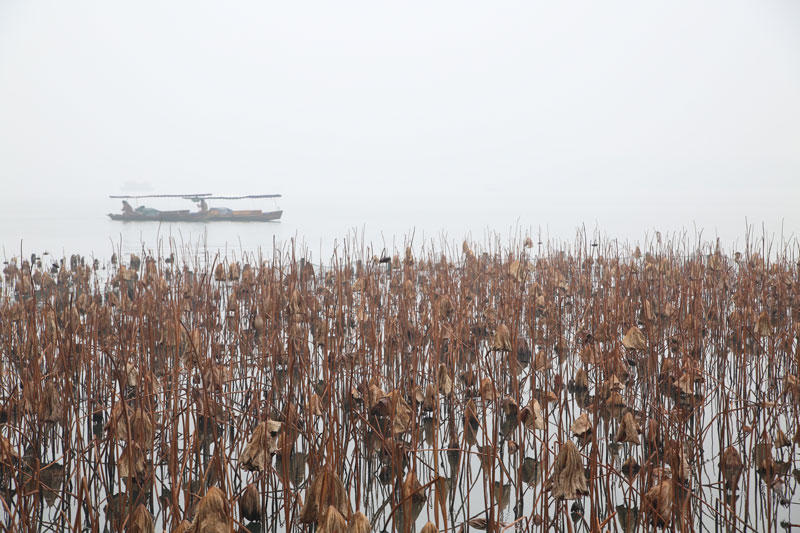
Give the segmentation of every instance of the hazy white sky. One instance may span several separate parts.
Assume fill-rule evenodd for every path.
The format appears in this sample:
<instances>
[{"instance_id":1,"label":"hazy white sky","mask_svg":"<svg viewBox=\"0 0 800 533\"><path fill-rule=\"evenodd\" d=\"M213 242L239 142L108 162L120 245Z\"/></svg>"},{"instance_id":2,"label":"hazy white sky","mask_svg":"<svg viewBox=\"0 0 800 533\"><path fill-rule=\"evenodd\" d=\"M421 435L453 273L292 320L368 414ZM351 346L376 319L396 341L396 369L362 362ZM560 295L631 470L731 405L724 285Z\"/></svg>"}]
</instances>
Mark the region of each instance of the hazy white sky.
<instances>
[{"instance_id":1,"label":"hazy white sky","mask_svg":"<svg viewBox=\"0 0 800 533\"><path fill-rule=\"evenodd\" d=\"M688 203L699 208L711 201L736 210L757 203L760 209L779 213L800 201L800 3L795 0L500 2L433 1L417 2L273 2L0 0L0 208L14 207L36 199L102 197L122 190L125 181L149 182L158 192L281 192L293 198L362 194L385 201L412 191L433 197L482 198L515 206L562 200L620 206L637 201Z\"/></svg>"}]
</instances>

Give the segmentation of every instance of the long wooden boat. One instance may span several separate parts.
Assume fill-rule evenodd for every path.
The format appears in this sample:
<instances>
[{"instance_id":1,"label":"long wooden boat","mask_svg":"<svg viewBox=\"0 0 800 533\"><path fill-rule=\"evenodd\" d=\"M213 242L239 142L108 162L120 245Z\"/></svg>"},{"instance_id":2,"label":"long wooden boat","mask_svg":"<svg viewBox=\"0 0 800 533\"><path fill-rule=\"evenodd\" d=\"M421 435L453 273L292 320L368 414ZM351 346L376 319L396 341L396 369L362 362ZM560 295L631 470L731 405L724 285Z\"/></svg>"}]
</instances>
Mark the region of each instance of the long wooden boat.
<instances>
[{"instance_id":1,"label":"long wooden boat","mask_svg":"<svg viewBox=\"0 0 800 533\"><path fill-rule=\"evenodd\" d=\"M208 201L217 200L232 200L276 198L282 197L278 194L264 195L230 196L214 196L209 193L181 195L155 195L125 196L113 195L109 198L121 199L123 204L122 213L109 213L108 215L112 220L127 222L143 222L147 221L168 222L211 222L220 221L255 222L276 221L280 219L283 211L279 209L270 211L254 210L236 210L224 207L208 207ZM182 210L162 210L141 206L134 209L127 200L140 200L148 198L179 198L189 200L198 204L198 211Z\"/></svg>"}]
</instances>

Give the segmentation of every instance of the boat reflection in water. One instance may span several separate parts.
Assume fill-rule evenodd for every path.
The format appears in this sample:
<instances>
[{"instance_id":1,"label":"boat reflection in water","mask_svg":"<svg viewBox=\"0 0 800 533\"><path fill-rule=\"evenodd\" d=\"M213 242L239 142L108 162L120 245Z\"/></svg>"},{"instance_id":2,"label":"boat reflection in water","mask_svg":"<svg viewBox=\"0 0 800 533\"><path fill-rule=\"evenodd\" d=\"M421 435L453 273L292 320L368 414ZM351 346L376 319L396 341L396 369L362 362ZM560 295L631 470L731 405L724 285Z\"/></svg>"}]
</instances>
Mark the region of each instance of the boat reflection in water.
<instances>
[{"instance_id":1,"label":"boat reflection in water","mask_svg":"<svg viewBox=\"0 0 800 533\"><path fill-rule=\"evenodd\" d=\"M208 192L203 194L171 195L109 196L110 198L121 199L123 206L121 214L109 213L109 217L113 220L129 222L146 221L173 222L202 222L225 221L249 222L272 221L280 220L283 211L277 208L271 211L253 210L236 210L225 207L209 207L208 201L217 200L275 199L282 196L278 194L238 196L214 196ZM179 198L194 201L198 206L198 211L182 210L160 210L149 207L141 206L133 208L127 200L139 200L148 198Z\"/></svg>"}]
</instances>

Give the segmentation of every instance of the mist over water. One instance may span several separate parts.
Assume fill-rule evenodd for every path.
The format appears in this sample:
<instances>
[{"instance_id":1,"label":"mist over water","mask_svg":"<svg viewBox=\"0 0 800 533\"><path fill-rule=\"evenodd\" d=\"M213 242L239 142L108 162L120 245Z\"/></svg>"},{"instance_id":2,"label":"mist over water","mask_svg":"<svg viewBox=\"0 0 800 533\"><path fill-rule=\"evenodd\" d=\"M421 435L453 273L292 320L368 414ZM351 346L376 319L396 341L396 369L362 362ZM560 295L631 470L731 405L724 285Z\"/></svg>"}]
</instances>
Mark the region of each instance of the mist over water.
<instances>
[{"instance_id":1,"label":"mist over water","mask_svg":"<svg viewBox=\"0 0 800 533\"><path fill-rule=\"evenodd\" d=\"M119 212L118 200L96 198L82 199L76 206L69 203L6 208L0 216L0 241L2 257L48 253L57 259L74 253L106 259L113 253L145 253L166 256L173 251L186 257L201 253L242 256L242 251L271 257L273 245L288 250L293 240L298 252L316 261L327 262L338 245L340 250L345 241L370 255L393 254L410 244L417 248L441 248L467 240L485 244L498 238L507 245L515 236L528 235L545 242L574 243L578 230L595 239L615 239L627 244L643 243L660 232L663 238L674 238L691 243L719 241L728 250L742 249L749 226L751 239L767 234L777 247L797 241L798 215L787 205L785 210L766 209L755 202L709 202L702 206L696 201L665 197L660 201L633 200L611 207L593 205L590 201L550 195L540 197L501 199L497 196L476 197L409 195L391 198L362 196L321 198L312 194L283 197L277 204L285 211L281 222L257 223L216 222L212 223L126 223L109 220L106 213ZM196 209L189 201L170 204L171 208ZM272 204L260 206L268 211Z\"/></svg>"},{"instance_id":2,"label":"mist over water","mask_svg":"<svg viewBox=\"0 0 800 533\"><path fill-rule=\"evenodd\" d=\"M413 233L415 243L445 234L454 240L520 231L571 241L578 227L633 242L655 232L697 235L731 245L743 239L747 226L789 238L800 226L796 206L800 189L800 4L791 1L636 4L618 1L560 6L536 1L498 5L456 2L381 7L365 2L264 5L253 1L224 7L211 2L137 3L135 7L90 0L71 2L7 0L0 4L0 240L7 256L15 250L107 255L112 248L156 248L161 237L213 248L267 248L296 237L324 256L354 228L377 248L390 248ZM199 192L222 194L283 193L284 218L279 224L148 225L111 223L105 215L121 208L108 194Z\"/></svg>"}]
</instances>

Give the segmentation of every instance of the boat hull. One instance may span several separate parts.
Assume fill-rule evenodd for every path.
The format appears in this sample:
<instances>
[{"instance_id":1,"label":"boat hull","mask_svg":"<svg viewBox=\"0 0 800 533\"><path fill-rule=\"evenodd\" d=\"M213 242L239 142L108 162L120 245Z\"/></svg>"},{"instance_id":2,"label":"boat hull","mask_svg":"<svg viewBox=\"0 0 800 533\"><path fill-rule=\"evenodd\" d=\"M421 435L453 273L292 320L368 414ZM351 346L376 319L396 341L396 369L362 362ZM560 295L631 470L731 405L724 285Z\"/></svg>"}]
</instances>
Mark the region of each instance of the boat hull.
<instances>
[{"instance_id":1,"label":"boat hull","mask_svg":"<svg viewBox=\"0 0 800 533\"><path fill-rule=\"evenodd\" d=\"M268 212L224 213L200 213L170 212L166 211L153 214L142 214L138 213L128 214L109 214L108 216L113 220L127 222L214 222L221 221L244 222L263 222L279 220L282 215L282 210Z\"/></svg>"}]
</instances>

